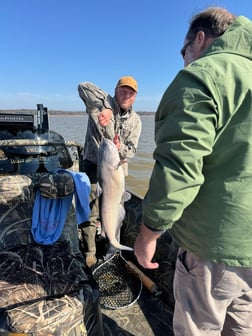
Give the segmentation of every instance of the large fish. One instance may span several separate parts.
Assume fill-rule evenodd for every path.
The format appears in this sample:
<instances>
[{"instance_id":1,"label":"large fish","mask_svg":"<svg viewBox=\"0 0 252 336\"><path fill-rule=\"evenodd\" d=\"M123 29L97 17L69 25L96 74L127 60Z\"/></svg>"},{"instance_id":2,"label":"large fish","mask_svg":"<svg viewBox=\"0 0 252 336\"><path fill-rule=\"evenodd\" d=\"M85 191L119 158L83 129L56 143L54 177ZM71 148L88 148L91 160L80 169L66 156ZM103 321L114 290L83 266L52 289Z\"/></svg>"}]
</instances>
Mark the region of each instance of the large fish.
<instances>
[{"instance_id":1,"label":"large fish","mask_svg":"<svg viewBox=\"0 0 252 336\"><path fill-rule=\"evenodd\" d=\"M123 205L124 201L130 198L128 193L125 192L125 178L117 147L112 141L104 137L99 146L98 153L98 161L97 165L98 171L98 194L101 194L101 220L103 229L111 245L116 249L133 251L133 248L120 244L120 231L123 220L125 216L125 210Z\"/></svg>"}]
</instances>

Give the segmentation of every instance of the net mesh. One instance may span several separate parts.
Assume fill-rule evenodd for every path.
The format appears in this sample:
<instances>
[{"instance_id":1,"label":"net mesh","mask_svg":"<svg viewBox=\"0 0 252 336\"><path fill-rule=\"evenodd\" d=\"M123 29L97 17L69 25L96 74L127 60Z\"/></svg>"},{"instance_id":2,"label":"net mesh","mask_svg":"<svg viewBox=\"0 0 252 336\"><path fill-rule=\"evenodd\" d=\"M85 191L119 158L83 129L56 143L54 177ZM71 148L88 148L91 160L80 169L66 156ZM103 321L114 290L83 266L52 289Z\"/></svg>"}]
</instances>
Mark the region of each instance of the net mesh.
<instances>
[{"instance_id":1,"label":"net mesh","mask_svg":"<svg viewBox=\"0 0 252 336\"><path fill-rule=\"evenodd\" d=\"M125 261L119 253L108 260L99 266L93 271L93 275L97 283L98 283L101 296L101 305L103 308L112 309L126 308L135 303L138 299L141 293L142 289L142 283L140 277L133 273L125 267Z\"/></svg>"}]
</instances>

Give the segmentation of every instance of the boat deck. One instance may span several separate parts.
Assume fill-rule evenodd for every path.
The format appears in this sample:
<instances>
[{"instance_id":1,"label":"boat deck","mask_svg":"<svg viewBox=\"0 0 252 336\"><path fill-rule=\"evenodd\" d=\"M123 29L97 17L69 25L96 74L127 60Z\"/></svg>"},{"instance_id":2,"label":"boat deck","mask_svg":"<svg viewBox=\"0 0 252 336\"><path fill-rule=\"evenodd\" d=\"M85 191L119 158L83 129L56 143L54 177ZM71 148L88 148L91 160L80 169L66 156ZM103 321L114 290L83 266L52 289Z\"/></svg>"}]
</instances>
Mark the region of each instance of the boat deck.
<instances>
[{"instance_id":1,"label":"boat deck","mask_svg":"<svg viewBox=\"0 0 252 336\"><path fill-rule=\"evenodd\" d=\"M147 270L142 268L137 262L136 258L132 252L124 251L122 253L123 258L131 262L150 279L152 280L159 290L158 294L150 291L150 288L143 286L140 296L136 302L128 307L117 309L105 309L102 305L102 312L105 336L118 336L122 335L133 336L173 336L172 325L172 320L174 304L173 291L173 278L175 266L177 247L172 240L168 231L158 240L156 253L154 259L159 262L159 269L155 270ZM142 219L142 201L139 197L132 195L131 199L125 203L126 215L121 232L121 243L133 247L135 239L140 227Z\"/></svg>"},{"instance_id":2,"label":"boat deck","mask_svg":"<svg viewBox=\"0 0 252 336\"><path fill-rule=\"evenodd\" d=\"M118 309L114 310L102 309L104 330L104 336L156 336L154 335L162 336L173 336L172 325L172 311L168 304L165 303L160 297L156 297L145 289L144 288L139 299L139 300L131 306L127 308Z\"/></svg>"}]
</instances>

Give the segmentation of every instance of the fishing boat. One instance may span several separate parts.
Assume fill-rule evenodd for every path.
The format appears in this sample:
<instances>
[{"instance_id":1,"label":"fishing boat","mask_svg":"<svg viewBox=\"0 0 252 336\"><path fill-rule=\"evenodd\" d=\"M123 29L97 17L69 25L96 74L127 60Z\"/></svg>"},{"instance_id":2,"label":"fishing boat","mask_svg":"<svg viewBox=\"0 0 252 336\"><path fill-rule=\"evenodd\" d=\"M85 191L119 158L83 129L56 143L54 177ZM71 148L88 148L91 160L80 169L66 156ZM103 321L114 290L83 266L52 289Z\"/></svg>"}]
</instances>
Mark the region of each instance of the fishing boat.
<instances>
[{"instance_id":1,"label":"fishing boat","mask_svg":"<svg viewBox=\"0 0 252 336\"><path fill-rule=\"evenodd\" d=\"M145 270L138 264L132 251L116 251L108 257L107 252L108 246L106 237L97 231L96 241L98 262L91 270L85 264L80 236L76 222L77 201L72 198L61 232L55 237L57 231L50 231L49 242L38 242L34 233L35 203L39 193L45 203L39 209L43 212L56 206L55 217L65 202L74 192L74 184L68 172L78 172L82 153L82 144L74 141L65 141L63 137L49 128L48 111L42 104L37 104L37 113L0 113L0 335L51 335L80 336L125 335L146 336L159 335L172 336L172 319L174 303L172 285L177 247L172 240L168 231L159 239L155 256L160 265L158 270ZM142 220L142 198L128 192L132 195L124 204L126 213L121 230L120 242L132 248ZM41 227L35 229L41 236L43 232Z\"/></svg>"}]
</instances>

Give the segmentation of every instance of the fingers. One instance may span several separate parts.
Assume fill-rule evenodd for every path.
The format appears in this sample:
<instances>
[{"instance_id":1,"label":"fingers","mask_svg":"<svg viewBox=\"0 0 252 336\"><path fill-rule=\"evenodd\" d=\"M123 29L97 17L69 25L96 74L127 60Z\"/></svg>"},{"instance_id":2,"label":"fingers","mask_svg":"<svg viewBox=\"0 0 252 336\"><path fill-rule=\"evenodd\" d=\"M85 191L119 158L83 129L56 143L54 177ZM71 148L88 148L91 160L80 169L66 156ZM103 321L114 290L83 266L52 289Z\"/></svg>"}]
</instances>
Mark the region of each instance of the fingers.
<instances>
[{"instance_id":1,"label":"fingers","mask_svg":"<svg viewBox=\"0 0 252 336\"><path fill-rule=\"evenodd\" d=\"M115 142L119 141L119 136L120 135L116 134L113 140Z\"/></svg>"},{"instance_id":2,"label":"fingers","mask_svg":"<svg viewBox=\"0 0 252 336\"><path fill-rule=\"evenodd\" d=\"M159 265L157 262L153 262L145 260L140 260L137 256L137 260L139 264L143 267L147 269L156 269L160 266Z\"/></svg>"},{"instance_id":3,"label":"fingers","mask_svg":"<svg viewBox=\"0 0 252 336\"><path fill-rule=\"evenodd\" d=\"M117 133L113 139L113 141L119 151L120 148L120 143L119 136Z\"/></svg>"},{"instance_id":4,"label":"fingers","mask_svg":"<svg viewBox=\"0 0 252 336\"><path fill-rule=\"evenodd\" d=\"M151 269L155 269L159 267L159 264L156 262L152 262L152 259L155 253L156 249L157 240L160 235L160 233L155 233L157 232L152 231L148 228L142 222L141 226L140 231L137 237L136 238L134 246L134 252L137 259L140 265L141 265L145 268Z\"/></svg>"},{"instance_id":5,"label":"fingers","mask_svg":"<svg viewBox=\"0 0 252 336\"><path fill-rule=\"evenodd\" d=\"M101 126L107 126L111 119L112 115L112 110L108 109L105 109L101 111L98 116L98 120Z\"/></svg>"}]
</instances>

